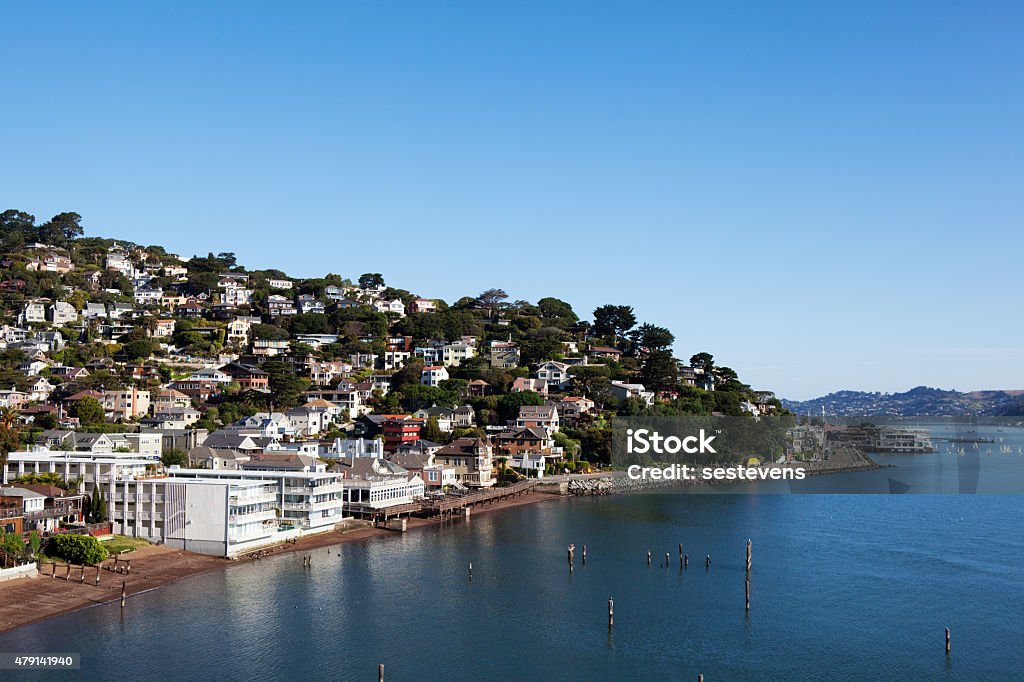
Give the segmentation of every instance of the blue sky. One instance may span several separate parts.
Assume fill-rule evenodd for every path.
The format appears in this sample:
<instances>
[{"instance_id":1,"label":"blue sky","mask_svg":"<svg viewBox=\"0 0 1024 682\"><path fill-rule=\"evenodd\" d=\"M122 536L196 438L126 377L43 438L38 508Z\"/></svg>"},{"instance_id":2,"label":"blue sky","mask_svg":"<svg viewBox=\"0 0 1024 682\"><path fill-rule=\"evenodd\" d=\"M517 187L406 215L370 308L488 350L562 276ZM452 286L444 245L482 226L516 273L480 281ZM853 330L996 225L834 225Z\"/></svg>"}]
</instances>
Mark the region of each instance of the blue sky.
<instances>
[{"instance_id":1,"label":"blue sky","mask_svg":"<svg viewBox=\"0 0 1024 682\"><path fill-rule=\"evenodd\" d=\"M921 384L960 389L1024 387L1024 331L1019 276L1024 236L1024 5L1017 3L547 3L10 3L0 9L5 163L0 166L0 203L45 217L67 209L83 214L88 233L162 244L181 254L233 251L250 267L279 267L296 276L382 271L388 283L449 300L502 286L514 299L565 298L584 314L603 303L631 303L641 319L673 329L681 357L706 349L756 387L799 399L842 388L893 391Z\"/></svg>"}]
</instances>

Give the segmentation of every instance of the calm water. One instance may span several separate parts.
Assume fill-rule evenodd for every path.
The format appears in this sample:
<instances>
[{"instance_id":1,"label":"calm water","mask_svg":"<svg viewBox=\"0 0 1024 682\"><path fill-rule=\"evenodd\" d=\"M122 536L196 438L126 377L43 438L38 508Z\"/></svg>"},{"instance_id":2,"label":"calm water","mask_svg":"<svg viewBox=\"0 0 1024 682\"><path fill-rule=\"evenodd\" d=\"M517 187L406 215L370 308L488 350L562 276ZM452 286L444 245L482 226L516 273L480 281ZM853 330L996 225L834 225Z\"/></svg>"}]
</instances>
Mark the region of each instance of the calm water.
<instances>
[{"instance_id":1,"label":"calm water","mask_svg":"<svg viewBox=\"0 0 1024 682\"><path fill-rule=\"evenodd\" d=\"M0 652L83 652L83 668L73 679L172 680L376 679L376 664L386 663L387 680L612 679L626 678L733 680L866 679L881 680L1024 680L1024 540L1020 531L1024 497L1008 495L688 495L664 493L551 501L477 516L469 521L366 541L315 552L313 570L303 570L300 555L283 556L202 576L132 598L122 619L117 605L92 608L0 635ZM956 456L896 458L900 468L861 473L865 485L885 486L894 473L919 489L929 477L944 486ZM744 556L746 538L753 538L752 611L744 613ZM610 636L606 625L608 596L615 597L616 626ZM566 571L566 545L577 545L576 572ZM679 570L677 543L691 556L689 570ZM944 655L944 627L953 629L953 655ZM1024 456L1006 469L1020 476ZM580 564L581 545L588 544L588 564ZM711 570L704 570L704 554L712 554ZM653 566L646 566L646 550L654 551ZM823 476L811 485L829 485Z\"/></svg>"}]
</instances>

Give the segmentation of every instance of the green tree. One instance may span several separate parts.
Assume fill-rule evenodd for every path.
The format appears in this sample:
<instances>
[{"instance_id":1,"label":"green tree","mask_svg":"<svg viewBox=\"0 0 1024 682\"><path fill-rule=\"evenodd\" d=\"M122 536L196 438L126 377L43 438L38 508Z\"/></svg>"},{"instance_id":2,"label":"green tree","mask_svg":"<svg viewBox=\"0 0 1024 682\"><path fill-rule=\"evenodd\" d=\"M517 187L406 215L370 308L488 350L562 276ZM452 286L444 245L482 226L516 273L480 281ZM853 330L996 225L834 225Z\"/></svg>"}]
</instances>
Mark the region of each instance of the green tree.
<instances>
[{"instance_id":1,"label":"green tree","mask_svg":"<svg viewBox=\"0 0 1024 682\"><path fill-rule=\"evenodd\" d=\"M0 544L5 555L8 561L12 561L21 557L25 551L25 545L18 533L5 533Z\"/></svg>"},{"instance_id":2,"label":"green tree","mask_svg":"<svg viewBox=\"0 0 1024 682\"><path fill-rule=\"evenodd\" d=\"M79 419L82 425L94 425L103 423L105 419L104 409L97 399L91 396L86 396L73 403L69 411L73 416Z\"/></svg>"},{"instance_id":3,"label":"green tree","mask_svg":"<svg viewBox=\"0 0 1024 682\"><path fill-rule=\"evenodd\" d=\"M104 492L100 491L99 503L96 510L94 523L103 523L108 521L107 501Z\"/></svg>"},{"instance_id":4,"label":"green tree","mask_svg":"<svg viewBox=\"0 0 1024 682\"><path fill-rule=\"evenodd\" d=\"M358 284L360 288L370 288L383 287L385 283L383 276L379 273L365 273L358 278Z\"/></svg>"},{"instance_id":5,"label":"green tree","mask_svg":"<svg viewBox=\"0 0 1024 682\"><path fill-rule=\"evenodd\" d=\"M100 490L98 485L93 491L88 509L86 513L86 523L96 523L99 510L100 500Z\"/></svg>"},{"instance_id":6,"label":"green tree","mask_svg":"<svg viewBox=\"0 0 1024 682\"><path fill-rule=\"evenodd\" d=\"M499 418L504 421L512 420L518 417L520 407L526 405L533 405L537 406L544 405L545 401L544 397L537 393L532 391L525 391L503 395L498 401L497 406Z\"/></svg>"},{"instance_id":7,"label":"green tree","mask_svg":"<svg viewBox=\"0 0 1024 682\"><path fill-rule=\"evenodd\" d=\"M634 327L636 323L636 317L631 306L607 304L594 310L594 318L593 331L596 336L605 337L611 337L616 343L618 338Z\"/></svg>"},{"instance_id":8,"label":"green tree","mask_svg":"<svg viewBox=\"0 0 1024 682\"><path fill-rule=\"evenodd\" d=\"M714 367L714 359L712 354L705 352L700 352L690 357L690 366L697 369L701 369L709 373Z\"/></svg>"},{"instance_id":9,"label":"green tree","mask_svg":"<svg viewBox=\"0 0 1024 682\"><path fill-rule=\"evenodd\" d=\"M437 418L432 416L427 421L423 434L423 438L436 443L440 443L445 441L445 434L440 428Z\"/></svg>"},{"instance_id":10,"label":"green tree","mask_svg":"<svg viewBox=\"0 0 1024 682\"><path fill-rule=\"evenodd\" d=\"M88 535L59 534L51 538L47 544L47 553L51 556L61 558L71 564L96 565L107 558L108 552L95 537Z\"/></svg>"},{"instance_id":11,"label":"green tree","mask_svg":"<svg viewBox=\"0 0 1024 682\"><path fill-rule=\"evenodd\" d=\"M675 341L674 335L666 328L645 323L635 330L630 333L630 338L636 347L652 351L663 351L669 349Z\"/></svg>"},{"instance_id":12,"label":"green tree","mask_svg":"<svg viewBox=\"0 0 1024 682\"><path fill-rule=\"evenodd\" d=\"M491 317L496 318L503 301L507 299L508 295L504 290L497 288L492 288L483 292L477 297L476 301L479 306L490 311Z\"/></svg>"},{"instance_id":13,"label":"green tree","mask_svg":"<svg viewBox=\"0 0 1024 682\"><path fill-rule=\"evenodd\" d=\"M641 381L646 388L655 390L668 389L678 386L679 380L679 372L678 363L670 351L662 350L655 350L647 354L643 361L640 376Z\"/></svg>"},{"instance_id":14,"label":"green tree","mask_svg":"<svg viewBox=\"0 0 1024 682\"><path fill-rule=\"evenodd\" d=\"M65 245L84 234L84 229L81 224L82 216L74 212L65 212L56 215L47 222L40 226L38 236L40 242L61 246Z\"/></svg>"},{"instance_id":15,"label":"green tree","mask_svg":"<svg viewBox=\"0 0 1024 682\"><path fill-rule=\"evenodd\" d=\"M557 298L547 297L539 300L537 306L543 318L551 320L562 320L570 324L577 321L578 317L573 310L570 304Z\"/></svg>"},{"instance_id":16,"label":"green tree","mask_svg":"<svg viewBox=\"0 0 1024 682\"><path fill-rule=\"evenodd\" d=\"M179 465L177 466L188 467L188 454L183 450L175 448L171 448L163 452L161 456L161 462L166 466Z\"/></svg>"},{"instance_id":17,"label":"green tree","mask_svg":"<svg viewBox=\"0 0 1024 682\"><path fill-rule=\"evenodd\" d=\"M28 545L32 556L36 556L38 553L41 546L41 539L37 531L33 530L29 535Z\"/></svg>"}]
</instances>

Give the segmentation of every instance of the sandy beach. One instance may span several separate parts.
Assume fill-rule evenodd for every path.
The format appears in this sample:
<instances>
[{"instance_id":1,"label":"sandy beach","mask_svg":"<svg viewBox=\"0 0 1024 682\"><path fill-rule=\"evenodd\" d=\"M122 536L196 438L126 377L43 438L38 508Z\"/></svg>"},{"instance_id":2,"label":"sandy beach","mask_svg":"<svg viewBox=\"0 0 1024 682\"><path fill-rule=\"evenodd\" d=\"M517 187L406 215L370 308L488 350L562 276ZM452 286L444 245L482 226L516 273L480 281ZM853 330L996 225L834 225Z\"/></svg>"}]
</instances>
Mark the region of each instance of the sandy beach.
<instances>
[{"instance_id":1,"label":"sandy beach","mask_svg":"<svg viewBox=\"0 0 1024 682\"><path fill-rule=\"evenodd\" d=\"M228 559L192 553L153 544L139 548L124 558L131 557L131 574L126 576L106 570L100 570L100 585L95 584L96 568L87 568L85 583L79 582L80 571L73 568L70 581L65 581L63 569L58 567L56 578L49 577L49 568L33 577L0 582L0 602L9 606L0 613L0 633L65 613L119 600L123 580L129 596L165 586L195 575L215 570L222 570L259 559L248 558ZM263 551L264 556L305 551L374 538L399 535L397 531L357 524L344 530L335 530L299 539L296 543L273 546ZM518 497L473 508L472 516L490 512L564 498L555 495L533 492ZM425 519L413 517L408 520L408 530L438 525L441 521L436 518Z\"/></svg>"}]
</instances>

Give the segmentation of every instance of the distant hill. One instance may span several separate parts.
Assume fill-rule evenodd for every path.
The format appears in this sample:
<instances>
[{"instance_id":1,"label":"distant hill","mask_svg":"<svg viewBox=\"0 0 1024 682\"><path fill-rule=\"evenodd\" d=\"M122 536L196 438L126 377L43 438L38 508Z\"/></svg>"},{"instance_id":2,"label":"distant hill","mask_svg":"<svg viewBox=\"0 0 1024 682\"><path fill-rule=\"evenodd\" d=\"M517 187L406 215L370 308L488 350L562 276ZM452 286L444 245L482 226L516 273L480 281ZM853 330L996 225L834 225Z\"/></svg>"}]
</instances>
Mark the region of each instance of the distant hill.
<instances>
[{"instance_id":1,"label":"distant hill","mask_svg":"<svg viewBox=\"0 0 1024 682\"><path fill-rule=\"evenodd\" d=\"M780 400L784 407L799 415L820 415L824 405L827 415L844 416L1004 416L1024 416L1024 390L990 390L963 392L920 386L901 393L862 392L858 391L838 391L825 396L805 401Z\"/></svg>"}]
</instances>

